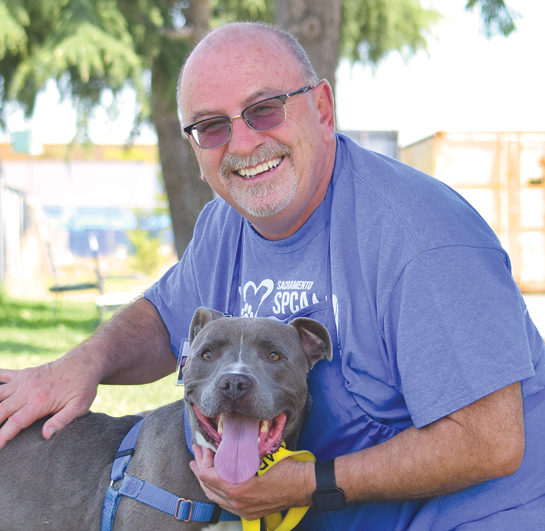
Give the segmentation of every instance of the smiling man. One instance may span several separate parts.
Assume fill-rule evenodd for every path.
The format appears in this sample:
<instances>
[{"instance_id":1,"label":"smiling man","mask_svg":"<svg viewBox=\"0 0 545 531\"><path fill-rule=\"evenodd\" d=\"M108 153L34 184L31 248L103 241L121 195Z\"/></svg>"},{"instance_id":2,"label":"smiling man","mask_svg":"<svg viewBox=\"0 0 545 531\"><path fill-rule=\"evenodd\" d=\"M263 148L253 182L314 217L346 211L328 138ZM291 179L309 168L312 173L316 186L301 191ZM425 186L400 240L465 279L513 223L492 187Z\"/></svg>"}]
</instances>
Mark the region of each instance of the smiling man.
<instances>
[{"instance_id":1,"label":"smiling man","mask_svg":"<svg viewBox=\"0 0 545 531\"><path fill-rule=\"evenodd\" d=\"M249 520L295 506L312 505L298 529L318 530L541 529L545 512L545 412L545 355L543 342L510 275L509 258L486 223L466 201L442 183L396 161L365 150L334 131L334 107L329 83L317 78L303 50L290 35L260 24L234 23L214 30L196 47L182 70L178 91L183 129L197 154L202 176L220 197L203 208L185 256L140 299L119 314L95 336L52 364L27 371L0 371L0 423L0 446L39 416L56 413L43 427L46 438L89 408L99 383L141 383L172 372L195 308L203 305L228 315L263 316L288 321L306 315L327 326L333 345L332 362L317 362L308 379L312 401L300 437L300 446L316 454L317 464L286 459L264 475L233 485L216 475L212 450L197 446L191 467L211 500Z\"/></svg>"},{"instance_id":2,"label":"smiling man","mask_svg":"<svg viewBox=\"0 0 545 531\"><path fill-rule=\"evenodd\" d=\"M185 129L192 139L203 177L217 193L249 220L258 232L268 239L283 239L298 230L324 198L331 177L335 156L334 120L331 90L326 81L319 81L306 57L301 55L303 62L294 59L293 48L286 42L271 53L269 36L253 37L242 27L237 31L232 26L228 32L218 32L198 45L184 67L179 86L179 102ZM218 75L219 71L235 73L227 76ZM233 45L233 31L238 44Z\"/></svg>"}]
</instances>

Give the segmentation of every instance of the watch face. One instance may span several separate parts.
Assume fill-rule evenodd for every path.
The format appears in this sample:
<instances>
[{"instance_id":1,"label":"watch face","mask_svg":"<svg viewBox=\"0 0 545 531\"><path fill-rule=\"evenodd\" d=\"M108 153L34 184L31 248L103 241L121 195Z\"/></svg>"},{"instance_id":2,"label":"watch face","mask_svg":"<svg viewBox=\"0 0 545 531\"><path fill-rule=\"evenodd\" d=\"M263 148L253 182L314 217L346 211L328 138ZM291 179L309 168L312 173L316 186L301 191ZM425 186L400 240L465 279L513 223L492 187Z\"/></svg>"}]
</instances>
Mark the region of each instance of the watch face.
<instances>
[{"instance_id":1,"label":"watch face","mask_svg":"<svg viewBox=\"0 0 545 531\"><path fill-rule=\"evenodd\" d=\"M346 502L343 490L339 488L332 488L330 489L316 490L312 496L313 506L316 511L322 512L345 509L346 505Z\"/></svg>"}]
</instances>

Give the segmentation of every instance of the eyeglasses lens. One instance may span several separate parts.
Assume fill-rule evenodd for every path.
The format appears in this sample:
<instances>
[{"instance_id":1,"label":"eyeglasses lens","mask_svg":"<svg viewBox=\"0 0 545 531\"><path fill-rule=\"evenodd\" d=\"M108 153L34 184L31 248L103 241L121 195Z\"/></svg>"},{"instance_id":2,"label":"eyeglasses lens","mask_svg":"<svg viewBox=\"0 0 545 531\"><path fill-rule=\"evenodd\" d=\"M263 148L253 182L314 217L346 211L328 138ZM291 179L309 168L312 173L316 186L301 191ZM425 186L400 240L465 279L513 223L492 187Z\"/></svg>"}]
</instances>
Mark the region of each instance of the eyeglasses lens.
<instances>
[{"instance_id":1,"label":"eyeglasses lens","mask_svg":"<svg viewBox=\"0 0 545 531\"><path fill-rule=\"evenodd\" d=\"M246 108L241 115L250 128L259 132L265 131L273 128L283 123L286 118L286 113L284 103L281 98L275 97L258 102ZM194 139L201 147L208 148L213 148L225 144L230 140L231 132L231 120L227 117L222 116L201 121L191 129L191 133Z\"/></svg>"},{"instance_id":2,"label":"eyeglasses lens","mask_svg":"<svg viewBox=\"0 0 545 531\"><path fill-rule=\"evenodd\" d=\"M272 98L257 103L247 108L243 111L242 116L246 123L252 128L257 131L265 131L273 128L281 124L286 119L285 107L281 99L277 98Z\"/></svg>"},{"instance_id":3,"label":"eyeglasses lens","mask_svg":"<svg viewBox=\"0 0 545 531\"><path fill-rule=\"evenodd\" d=\"M209 148L218 146L228 142L230 135L230 120L226 117L220 117L202 121L193 128L191 132L196 142L202 147Z\"/></svg>"}]
</instances>

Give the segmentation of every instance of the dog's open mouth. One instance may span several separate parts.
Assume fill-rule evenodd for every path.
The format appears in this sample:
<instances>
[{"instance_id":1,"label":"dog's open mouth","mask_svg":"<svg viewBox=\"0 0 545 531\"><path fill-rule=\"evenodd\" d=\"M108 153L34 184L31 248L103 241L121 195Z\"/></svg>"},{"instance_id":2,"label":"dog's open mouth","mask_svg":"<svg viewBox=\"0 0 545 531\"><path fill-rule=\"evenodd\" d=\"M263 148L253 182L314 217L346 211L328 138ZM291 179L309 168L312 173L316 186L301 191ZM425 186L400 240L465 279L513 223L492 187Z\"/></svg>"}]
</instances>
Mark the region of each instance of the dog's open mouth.
<instances>
[{"instance_id":1,"label":"dog's open mouth","mask_svg":"<svg viewBox=\"0 0 545 531\"><path fill-rule=\"evenodd\" d=\"M193 408L203 434L217 449L214 464L216 471L221 478L232 483L239 483L248 479L256 473L260 465L262 457L267 454L274 453L279 447L282 441L282 436L287 419L287 415L283 412L273 419L260 420L251 418L236 412L224 413L214 418L206 417L193 403Z\"/></svg>"},{"instance_id":2,"label":"dog's open mouth","mask_svg":"<svg viewBox=\"0 0 545 531\"><path fill-rule=\"evenodd\" d=\"M279 448L282 441L282 435L287 419L286 413L282 413L273 419L269 419L258 421L251 419L240 414L232 413L227 414L223 413L214 418L205 417L195 404L192 405L203 434L217 448L221 443L225 426L225 422L236 419L240 422L242 418L246 418L250 422L257 422L256 439L258 443L259 455L262 457L267 454L273 453Z\"/></svg>"}]
</instances>

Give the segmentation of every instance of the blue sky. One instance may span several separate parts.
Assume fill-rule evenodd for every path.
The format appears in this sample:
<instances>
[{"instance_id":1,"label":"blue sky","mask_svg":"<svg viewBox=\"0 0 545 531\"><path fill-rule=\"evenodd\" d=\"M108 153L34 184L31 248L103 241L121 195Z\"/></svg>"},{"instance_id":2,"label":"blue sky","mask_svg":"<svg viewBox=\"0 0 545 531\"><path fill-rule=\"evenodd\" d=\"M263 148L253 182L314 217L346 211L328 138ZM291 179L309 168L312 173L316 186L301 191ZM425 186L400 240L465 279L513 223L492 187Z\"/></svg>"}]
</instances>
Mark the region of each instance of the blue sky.
<instances>
[{"instance_id":1,"label":"blue sky","mask_svg":"<svg viewBox=\"0 0 545 531\"><path fill-rule=\"evenodd\" d=\"M440 131L545 131L545 68L540 57L545 49L545 3L541 0L507 0L520 14L517 31L507 38L496 36L489 40L484 37L479 12L469 13L464 10L465 0L428 0L429 4L437 8L446 18L432 30L428 49L405 62L398 54L392 54L376 67L341 64L337 74L337 107L338 127L342 129L381 130L398 130L401 145L405 145ZM35 116L26 123L19 112L14 111L9 122L11 132L31 127L35 140L44 143L64 143L70 141L74 133L74 111L68 102L61 103L52 83L39 98ZM129 134L133 97L127 92L117 120L111 120L103 108L97 110L91 128L91 139L97 143L122 143ZM152 143L156 138L151 130L146 130L139 140ZM9 135L0 133L0 141L9 141Z\"/></svg>"}]
</instances>

